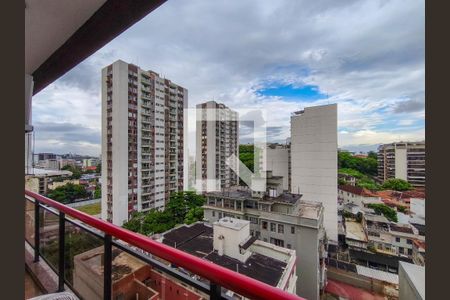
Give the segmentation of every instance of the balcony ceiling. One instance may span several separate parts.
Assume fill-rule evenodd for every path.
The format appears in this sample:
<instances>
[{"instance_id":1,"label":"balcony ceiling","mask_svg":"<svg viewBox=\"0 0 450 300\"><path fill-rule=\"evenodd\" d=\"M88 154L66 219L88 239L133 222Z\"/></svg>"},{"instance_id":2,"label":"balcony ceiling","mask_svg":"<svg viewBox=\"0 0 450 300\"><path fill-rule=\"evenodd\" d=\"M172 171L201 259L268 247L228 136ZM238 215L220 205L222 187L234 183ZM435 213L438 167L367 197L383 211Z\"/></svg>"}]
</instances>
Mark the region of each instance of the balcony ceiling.
<instances>
[{"instance_id":1,"label":"balcony ceiling","mask_svg":"<svg viewBox=\"0 0 450 300\"><path fill-rule=\"evenodd\" d=\"M33 95L37 93L70 70L162 4L167 0L25 0L25 74L33 75L34 85Z\"/></svg>"},{"instance_id":2,"label":"balcony ceiling","mask_svg":"<svg viewBox=\"0 0 450 300\"><path fill-rule=\"evenodd\" d=\"M31 74L42 64L80 28L107 0L69 0L26 0L25 15L25 74Z\"/></svg>"}]
</instances>

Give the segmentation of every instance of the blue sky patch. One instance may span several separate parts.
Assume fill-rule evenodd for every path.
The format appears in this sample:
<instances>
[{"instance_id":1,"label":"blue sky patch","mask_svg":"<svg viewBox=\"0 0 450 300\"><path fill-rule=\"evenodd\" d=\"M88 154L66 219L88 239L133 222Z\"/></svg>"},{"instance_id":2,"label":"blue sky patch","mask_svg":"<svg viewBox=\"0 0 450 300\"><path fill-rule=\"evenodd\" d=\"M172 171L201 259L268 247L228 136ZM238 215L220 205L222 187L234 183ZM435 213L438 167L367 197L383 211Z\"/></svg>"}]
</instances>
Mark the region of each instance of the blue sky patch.
<instances>
[{"instance_id":1,"label":"blue sky patch","mask_svg":"<svg viewBox=\"0 0 450 300\"><path fill-rule=\"evenodd\" d=\"M305 85L300 87L296 87L290 84L291 85L275 86L261 89L256 92L259 94L265 96L278 96L283 98L288 101L293 100L313 101L327 98L327 95L322 94L319 90L318 86L310 85Z\"/></svg>"}]
</instances>

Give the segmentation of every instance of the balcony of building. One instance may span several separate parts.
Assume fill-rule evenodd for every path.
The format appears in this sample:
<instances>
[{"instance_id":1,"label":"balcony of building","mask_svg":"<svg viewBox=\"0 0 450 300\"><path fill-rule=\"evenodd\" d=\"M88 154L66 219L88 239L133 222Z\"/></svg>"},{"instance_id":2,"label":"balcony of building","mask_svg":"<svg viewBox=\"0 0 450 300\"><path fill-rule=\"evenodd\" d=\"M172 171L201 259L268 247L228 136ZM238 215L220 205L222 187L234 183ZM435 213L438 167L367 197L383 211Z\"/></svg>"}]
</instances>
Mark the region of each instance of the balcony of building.
<instances>
[{"instance_id":1,"label":"balcony of building","mask_svg":"<svg viewBox=\"0 0 450 300\"><path fill-rule=\"evenodd\" d=\"M279 289L153 240L148 237L132 232L81 212L33 192L25 191L25 253L27 273L25 277L27 297L63 292L69 292L73 299L230 299L226 291L232 291L242 296L242 299L301 299L296 296ZM56 293L52 299L59 299Z\"/></svg>"}]
</instances>

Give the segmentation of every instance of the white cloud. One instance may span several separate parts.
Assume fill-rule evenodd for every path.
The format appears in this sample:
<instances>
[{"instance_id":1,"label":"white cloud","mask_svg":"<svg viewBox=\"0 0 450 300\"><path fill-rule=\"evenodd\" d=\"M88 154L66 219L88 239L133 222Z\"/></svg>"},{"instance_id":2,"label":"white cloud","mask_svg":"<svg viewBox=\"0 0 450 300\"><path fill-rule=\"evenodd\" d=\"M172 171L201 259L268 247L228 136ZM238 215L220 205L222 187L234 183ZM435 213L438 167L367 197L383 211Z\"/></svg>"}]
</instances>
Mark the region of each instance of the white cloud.
<instances>
[{"instance_id":1,"label":"white cloud","mask_svg":"<svg viewBox=\"0 0 450 300\"><path fill-rule=\"evenodd\" d=\"M348 132L340 143L359 144L366 140L382 144L394 137L396 128L388 129L381 126L402 114L403 129L406 135L409 126L424 116L424 1L378 1L374 0L356 1L310 1L306 0L262 1L254 0L236 1L170 0L34 98L34 120L40 122L64 122L79 124L94 130L100 131L100 70L118 58L157 72L189 89L189 107L211 98L223 102L231 108L262 107L270 111L269 126L285 128L279 131L281 140L289 135L290 113L306 106L337 102L340 131ZM277 97L265 97L255 93L269 81L295 85L317 85L321 93L329 95L329 99L297 103ZM411 139L424 132L410 126ZM93 147L87 144L86 151L93 151Z\"/></svg>"}]
</instances>

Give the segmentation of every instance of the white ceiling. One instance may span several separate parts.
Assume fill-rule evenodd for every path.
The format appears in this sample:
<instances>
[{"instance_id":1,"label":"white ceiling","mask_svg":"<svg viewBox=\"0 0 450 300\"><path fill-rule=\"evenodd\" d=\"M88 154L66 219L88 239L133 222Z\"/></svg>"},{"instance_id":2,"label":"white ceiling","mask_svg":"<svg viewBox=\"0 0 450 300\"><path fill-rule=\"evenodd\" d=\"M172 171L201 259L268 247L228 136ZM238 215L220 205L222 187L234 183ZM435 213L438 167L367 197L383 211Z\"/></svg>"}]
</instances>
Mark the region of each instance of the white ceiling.
<instances>
[{"instance_id":1,"label":"white ceiling","mask_svg":"<svg viewBox=\"0 0 450 300\"><path fill-rule=\"evenodd\" d=\"M25 15L25 74L31 74L56 50L82 25L107 1L105 0L26 0Z\"/></svg>"}]
</instances>

